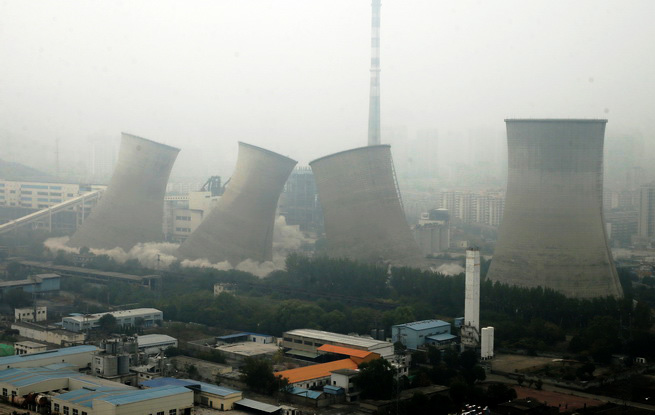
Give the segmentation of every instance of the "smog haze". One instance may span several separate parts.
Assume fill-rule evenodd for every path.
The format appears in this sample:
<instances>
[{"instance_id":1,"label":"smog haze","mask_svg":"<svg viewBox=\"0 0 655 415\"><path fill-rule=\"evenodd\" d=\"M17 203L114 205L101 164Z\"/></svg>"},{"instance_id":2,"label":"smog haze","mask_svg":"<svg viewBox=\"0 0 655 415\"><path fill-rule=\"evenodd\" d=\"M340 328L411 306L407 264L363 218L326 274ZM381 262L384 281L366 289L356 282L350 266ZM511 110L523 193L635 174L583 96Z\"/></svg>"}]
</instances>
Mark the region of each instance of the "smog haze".
<instances>
[{"instance_id":1,"label":"smog haze","mask_svg":"<svg viewBox=\"0 0 655 415\"><path fill-rule=\"evenodd\" d=\"M245 141L294 158L302 165L327 154L366 145L369 86L371 5L369 0L320 2L292 0L274 2L243 0L237 2L115 1L0 1L0 158L53 172L57 140L61 170L84 171L94 144L109 153L117 151L122 130L183 149L172 175L204 177L213 174L229 176L236 161L237 141ZM466 160L466 152L486 140L499 161L505 151L503 118L608 118L607 146L617 145L625 137L641 142L640 156L651 153L655 122L651 113L655 103L655 58L653 54L655 4L651 1L446 1L386 1L382 3L381 56L381 97L382 143L391 143L400 169L413 156L396 152L423 131L435 131L441 161Z\"/></svg>"}]
</instances>

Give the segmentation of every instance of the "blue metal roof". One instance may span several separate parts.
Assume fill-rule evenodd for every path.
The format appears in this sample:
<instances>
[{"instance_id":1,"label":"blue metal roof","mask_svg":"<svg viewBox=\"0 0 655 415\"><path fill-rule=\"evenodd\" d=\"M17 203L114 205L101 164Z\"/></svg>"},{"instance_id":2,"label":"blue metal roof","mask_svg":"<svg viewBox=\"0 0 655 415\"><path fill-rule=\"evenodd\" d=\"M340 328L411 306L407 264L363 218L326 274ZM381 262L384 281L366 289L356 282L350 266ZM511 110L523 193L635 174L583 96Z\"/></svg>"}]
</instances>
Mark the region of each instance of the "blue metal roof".
<instances>
[{"instance_id":1,"label":"blue metal roof","mask_svg":"<svg viewBox=\"0 0 655 415\"><path fill-rule=\"evenodd\" d=\"M188 393L193 393L192 391L182 386L163 386L158 388L135 390L124 393L118 393L111 396L103 397L99 399L114 405L121 405L144 401L147 400L176 395Z\"/></svg>"},{"instance_id":2,"label":"blue metal roof","mask_svg":"<svg viewBox=\"0 0 655 415\"><path fill-rule=\"evenodd\" d=\"M404 327L409 329L418 331L423 330L446 326L450 326L450 324L444 321L440 320L422 320L424 321L419 321L402 324L393 327Z\"/></svg>"},{"instance_id":3,"label":"blue metal roof","mask_svg":"<svg viewBox=\"0 0 655 415\"><path fill-rule=\"evenodd\" d=\"M315 391L303 388L297 387L289 387L289 392L295 395L306 397L310 399L317 399L321 396L322 392L318 391Z\"/></svg>"},{"instance_id":4,"label":"blue metal roof","mask_svg":"<svg viewBox=\"0 0 655 415\"><path fill-rule=\"evenodd\" d=\"M36 383L55 379L70 378L83 379L84 382L91 385L96 385L92 378L79 372L71 370L65 366L62 368L56 368L60 365L49 365L54 367L17 368L7 369L0 371L0 381L5 382L17 387L28 386Z\"/></svg>"},{"instance_id":5,"label":"blue metal roof","mask_svg":"<svg viewBox=\"0 0 655 415\"><path fill-rule=\"evenodd\" d=\"M439 334L425 337L427 339L439 342L452 340L458 337L455 335L450 334L446 333L442 333L444 334Z\"/></svg>"},{"instance_id":6,"label":"blue metal roof","mask_svg":"<svg viewBox=\"0 0 655 415\"><path fill-rule=\"evenodd\" d=\"M93 400L109 396L130 392L136 389L132 388L123 388L103 387L99 387L96 389L84 388L65 393L57 396L57 398L78 405L92 408Z\"/></svg>"},{"instance_id":7,"label":"blue metal roof","mask_svg":"<svg viewBox=\"0 0 655 415\"><path fill-rule=\"evenodd\" d=\"M181 379L166 377L162 378L157 378L140 383L144 386L151 388L166 386L177 386L192 387L194 386L199 388L201 392L205 392L219 396L225 396L237 393L241 393L240 391L221 386L219 386L203 382L196 381L188 379Z\"/></svg>"},{"instance_id":8,"label":"blue metal roof","mask_svg":"<svg viewBox=\"0 0 655 415\"><path fill-rule=\"evenodd\" d=\"M238 405L264 412L270 413L274 413L280 411L281 407L272 405L257 401L249 399L243 399L234 403Z\"/></svg>"},{"instance_id":9,"label":"blue metal roof","mask_svg":"<svg viewBox=\"0 0 655 415\"><path fill-rule=\"evenodd\" d=\"M5 366L10 366L14 364L30 361L35 361L47 358L56 358L84 352L92 352L97 350L96 346L86 345L80 345L82 346L77 346L59 349L50 350L42 352L30 354L0 357L0 367Z\"/></svg>"},{"instance_id":10,"label":"blue metal roof","mask_svg":"<svg viewBox=\"0 0 655 415\"><path fill-rule=\"evenodd\" d=\"M343 388L341 387L330 385L325 385L324 384L323 389L326 393L334 395L344 394L345 392Z\"/></svg>"}]
</instances>

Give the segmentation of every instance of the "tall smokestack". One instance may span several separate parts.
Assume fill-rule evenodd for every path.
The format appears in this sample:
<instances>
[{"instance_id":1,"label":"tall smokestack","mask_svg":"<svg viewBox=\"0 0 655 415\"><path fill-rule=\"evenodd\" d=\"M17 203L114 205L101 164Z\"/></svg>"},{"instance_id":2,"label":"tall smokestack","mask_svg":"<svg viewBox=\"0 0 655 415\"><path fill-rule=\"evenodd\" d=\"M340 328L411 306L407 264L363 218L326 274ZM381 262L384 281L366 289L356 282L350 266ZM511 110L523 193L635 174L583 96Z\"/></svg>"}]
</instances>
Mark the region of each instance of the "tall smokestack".
<instances>
[{"instance_id":1,"label":"tall smokestack","mask_svg":"<svg viewBox=\"0 0 655 415\"><path fill-rule=\"evenodd\" d=\"M326 156L310 162L316 182L319 199L323 212L328 254L333 257L345 257L366 262L375 262L385 260L404 265L416 265L422 263L422 256L405 217L394 173L390 145L378 145L358 148Z\"/></svg>"},{"instance_id":2,"label":"tall smokestack","mask_svg":"<svg viewBox=\"0 0 655 415\"><path fill-rule=\"evenodd\" d=\"M225 191L214 208L198 227L180 247L178 252L182 257L190 259L206 259L214 263L228 261L234 266L247 259L258 261L272 260L272 241L276 210L279 197L290 174L297 162L274 152L248 144L240 142L237 164L234 172Z\"/></svg>"},{"instance_id":3,"label":"tall smokestack","mask_svg":"<svg viewBox=\"0 0 655 415\"><path fill-rule=\"evenodd\" d=\"M98 204L89 216L71 238L68 244L74 247L86 247L100 249L110 249L119 247L128 252L135 244L163 240L163 209L165 192L171 170L178 154L179 149L129 134L123 133L119 153L119 157L107 190Z\"/></svg>"},{"instance_id":4,"label":"tall smokestack","mask_svg":"<svg viewBox=\"0 0 655 415\"><path fill-rule=\"evenodd\" d=\"M380 117L380 24L380 18L381 0L373 0L372 5L371 49L370 88L369 116L368 135L368 146L381 144Z\"/></svg>"},{"instance_id":5,"label":"tall smokestack","mask_svg":"<svg viewBox=\"0 0 655 415\"><path fill-rule=\"evenodd\" d=\"M479 250L475 248L466 250L466 265L465 288L465 324L475 328L479 333L479 320L480 298L480 259Z\"/></svg>"},{"instance_id":6,"label":"tall smokestack","mask_svg":"<svg viewBox=\"0 0 655 415\"><path fill-rule=\"evenodd\" d=\"M609 296L622 297L622 291L608 245L602 208L603 174L603 145L606 120L542 119L506 119L508 146L508 178L506 204L495 251L488 275L489 280L530 288L539 286L560 292L569 297L590 298Z\"/></svg>"}]
</instances>

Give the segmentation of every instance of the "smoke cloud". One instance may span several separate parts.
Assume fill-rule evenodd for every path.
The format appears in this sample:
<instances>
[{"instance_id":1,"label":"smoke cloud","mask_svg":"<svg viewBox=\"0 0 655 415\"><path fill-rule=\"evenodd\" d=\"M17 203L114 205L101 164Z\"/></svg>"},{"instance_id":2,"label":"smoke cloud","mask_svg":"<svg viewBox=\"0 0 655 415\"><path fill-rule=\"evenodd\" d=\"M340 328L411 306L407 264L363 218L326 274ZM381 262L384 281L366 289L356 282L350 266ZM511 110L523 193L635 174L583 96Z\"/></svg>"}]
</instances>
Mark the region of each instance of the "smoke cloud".
<instances>
[{"instance_id":1,"label":"smoke cloud","mask_svg":"<svg viewBox=\"0 0 655 415\"><path fill-rule=\"evenodd\" d=\"M450 263L448 264L443 264L438 267L437 267L435 271L442 274L451 276L460 274L461 273L466 272L464 268L458 264L454 263Z\"/></svg>"},{"instance_id":2,"label":"smoke cloud","mask_svg":"<svg viewBox=\"0 0 655 415\"><path fill-rule=\"evenodd\" d=\"M288 254L298 250L305 244L311 244L313 240L304 236L297 226L287 225L284 216L279 216L275 222L273 240L273 261L258 262L250 259L243 261L233 268L228 261L212 263L206 259L187 260L181 260L181 267L187 267L214 268L220 270L236 269L242 271L251 273L259 277L264 277L273 271L285 269L285 261ZM127 252L120 248L116 248L108 250L100 249L90 249L90 252L96 255L107 255L118 263L123 263L131 259L136 259L145 267L156 269L162 267L168 267L177 260L175 253L179 245L174 243L160 243L151 242L138 244ZM68 253L79 253L79 249L66 246L69 236L46 239L44 243L45 248L54 253L61 251Z\"/></svg>"}]
</instances>

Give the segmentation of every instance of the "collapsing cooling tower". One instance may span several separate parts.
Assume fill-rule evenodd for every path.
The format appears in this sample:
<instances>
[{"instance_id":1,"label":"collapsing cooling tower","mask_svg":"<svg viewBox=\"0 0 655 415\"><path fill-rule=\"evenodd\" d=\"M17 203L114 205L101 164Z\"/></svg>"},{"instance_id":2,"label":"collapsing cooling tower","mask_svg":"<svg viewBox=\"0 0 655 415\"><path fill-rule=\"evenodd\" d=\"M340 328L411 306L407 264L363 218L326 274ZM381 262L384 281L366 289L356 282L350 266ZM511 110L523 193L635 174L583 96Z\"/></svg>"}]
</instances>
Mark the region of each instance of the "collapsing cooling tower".
<instances>
[{"instance_id":1,"label":"collapsing cooling tower","mask_svg":"<svg viewBox=\"0 0 655 415\"><path fill-rule=\"evenodd\" d=\"M506 203L497 243L488 276L491 280L517 286L550 288L571 297L588 298L608 296L621 297L622 291L607 242L602 211L603 165L603 145L606 120L518 120L506 120L508 143L508 159L509 165Z\"/></svg>"},{"instance_id":2,"label":"collapsing cooling tower","mask_svg":"<svg viewBox=\"0 0 655 415\"><path fill-rule=\"evenodd\" d=\"M391 153L389 145L373 145L334 154L312 161L310 165L314 173L320 202L323 210L328 253L332 257L344 257L369 262L388 260L393 263L410 265L417 264L421 257L420 251L412 235L404 214L395 178Z\"/></svg>"},{"instance_id":3,"label":"collapsing cooling tower","mask_svg":"<svg viewBox=\"0 0 655 415\"><path fill-rule=\"evenodd\" d=\"M179 248L180 256L189 259L206 259L215 264L226 260L234 266L246 259L264 261L272 259L272 241L276 209L279 197L290 174L297 162L284 156L255 146L240 142L237 164L228 186L216 206L184 243Z\"/></svg>"},{"instance_id":4,"label":"collapsing cooling tower","mask_svg":"<svg viewBox=\"0 0 655 415\"><path fill-rule=\"evenodd\" d=\"M119 247L128 252L137 243L160 241L163 236L163 206L167 182L179 149L129 134L123 133L117 164L105 194L89 216L71 238L68 244L73 247L85 247L101 249L110 249Z\"/></svg>"}]
</instances>

